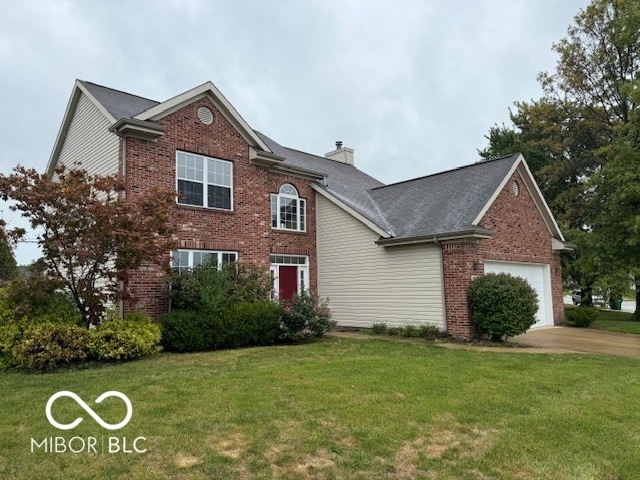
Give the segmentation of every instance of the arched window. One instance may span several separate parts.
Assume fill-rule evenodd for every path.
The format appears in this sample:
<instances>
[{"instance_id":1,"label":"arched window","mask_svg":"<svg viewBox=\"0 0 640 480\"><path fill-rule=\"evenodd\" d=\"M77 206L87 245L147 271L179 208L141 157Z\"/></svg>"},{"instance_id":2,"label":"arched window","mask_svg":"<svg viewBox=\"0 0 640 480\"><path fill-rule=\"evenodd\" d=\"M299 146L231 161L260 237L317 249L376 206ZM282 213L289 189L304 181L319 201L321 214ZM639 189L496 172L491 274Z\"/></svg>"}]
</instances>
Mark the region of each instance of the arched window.
<instances>
[{"instance_id":1,"label":"arched window","mask_svg":"<svg viewBox=\"0 0 640 480\"><path fill-rule=\"evenodd\" d=\"M278 194L271 194L271 212L272 228L277 229L301 231L306 231L306 200L299 198L298 192L294 186L288 183L281 186Z\"/></svg>"}]
</instances>

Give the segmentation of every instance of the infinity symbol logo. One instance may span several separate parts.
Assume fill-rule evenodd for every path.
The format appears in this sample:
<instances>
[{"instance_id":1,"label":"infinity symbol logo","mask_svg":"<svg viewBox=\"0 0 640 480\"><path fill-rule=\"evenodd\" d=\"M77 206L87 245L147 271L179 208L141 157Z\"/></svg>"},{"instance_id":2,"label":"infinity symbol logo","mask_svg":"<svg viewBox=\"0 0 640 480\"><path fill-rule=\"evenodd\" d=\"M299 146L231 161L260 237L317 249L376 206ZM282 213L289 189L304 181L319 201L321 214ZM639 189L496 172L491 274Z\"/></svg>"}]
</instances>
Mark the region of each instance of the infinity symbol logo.
<instances>
[{"instance_id":1,"label":"infinity symbol logo","mask_svg":"<svg viewBox=\"0 0 640 480\"><path fill-rule=\"evenodd\" d=\"M51 407L56 400L61 397L68 397L74 400L102 427L109 430L117 430L125 426L130 420L132 416L132 405L128 397L122 393L117 391L109 391L102 394L94 401L98 404L105 399L111 397L117 397L124 401L127 408L127 413L124 420L116 424L110 424L103 421L79 396L72 392L68 391L60 391L50 397L46 405L46 415L49 422L55 427L61 430L69 430L74 428L82 422L83 418L79 417L69 424L62 424L57 422L51 415Z\"/></svg>"}]
</instances>

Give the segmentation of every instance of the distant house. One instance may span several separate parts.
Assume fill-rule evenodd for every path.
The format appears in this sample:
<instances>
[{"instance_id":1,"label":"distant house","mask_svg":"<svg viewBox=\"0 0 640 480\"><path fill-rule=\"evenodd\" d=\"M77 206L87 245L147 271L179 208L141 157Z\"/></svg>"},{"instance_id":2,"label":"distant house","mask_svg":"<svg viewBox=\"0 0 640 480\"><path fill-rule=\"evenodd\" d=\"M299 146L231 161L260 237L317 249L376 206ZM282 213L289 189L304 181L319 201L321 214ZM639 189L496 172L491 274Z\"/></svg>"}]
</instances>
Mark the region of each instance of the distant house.
<instances>
[{"instance_id":1,"label":"distant house","mask_svg":"<svg viewBox=\"0 0 640 480\"><path fill-rule=\"evenodd\" d=\"M48 166L49 173L60 163L70 167L80 164L95 175L120 173L125 177L129 201L151 186L175 189L179 248L166 256L175 268L191 268L212 257L220 263L243 261L269 267L274 281L274 295L288 297L307 287L329 298L334 317L342 327L370 327L372 323L434 325L461 339L474 335L467 302L467 289L472 279L487 272L507 272L526 278L539 294L540 302L536 326L552 325L564 320L559 252L565 248L564 239L523 158L518 154L386 186L354 166L354 151L337 143L335 149L322 157L281 146L267 136L252 129L210 81L161 103L78 79L73 90ZM156 316L168 310L163 273L158 266L149 264L129 274L125 287L137 300L136 306Z\"/></svg>"}]
</instances>

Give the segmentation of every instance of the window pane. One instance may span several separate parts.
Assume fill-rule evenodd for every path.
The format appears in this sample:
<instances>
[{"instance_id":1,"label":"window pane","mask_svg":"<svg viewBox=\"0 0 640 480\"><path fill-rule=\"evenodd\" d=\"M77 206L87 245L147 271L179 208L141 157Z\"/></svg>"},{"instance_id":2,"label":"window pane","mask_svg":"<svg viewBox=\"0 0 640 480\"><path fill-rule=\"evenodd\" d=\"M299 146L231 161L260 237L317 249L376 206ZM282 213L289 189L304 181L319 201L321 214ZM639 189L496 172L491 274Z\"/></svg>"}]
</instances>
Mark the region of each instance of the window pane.
<instances>
[{"instance_id":1,"label":"window pane","mask_svg":"<svg viewBox=\"0 0 640 480\"><path fill-rule=\"evenodd\" d=\"M297 200L285 197L280 197L280 227L287 229L297 229Z\"/></svg>"},{"instance_id":2,"label":"window pane","mask_svg":"<svg viewBox=\"0 0 640 480\"><path fill-rule=\"evenodd\" d=\"M292 185L288 184L285 184L281 186L280 191L281 194L289 195L297 197L298 193L296 189Z\"/></svg>"},{"instance_id":3,"label":"window pane","mask_svg":"<svg viewBox=\"0 0 640 480\"><path fill-rule=\"evenodd\" d=\"M222 256L222 262L223 266L225 264L232 263L236 262L236 254L234 253L223 253Z\"/></svg>"},{"instance_id":4,"label":"window pane","mask_svg":"<svg viewBox=\"0 0 640 480\"><path fill-rule=\"evenodd\" d=\"M192 205L196 205L203 206L203 184L184 180L178 180L178 203Z\"/></svg>"},{"instance_id":5,"label":"window pane","mask_svg":"<svg viewBox=\"0 0 640 480\"><path fill-rule=\"evenodd\" d=\"M271 195L271 219L272 227L274 228L278 228L278 195L272 194Z\"/></svg>"},{"instance_id":6,"label":"window pane","mask_svg":"<svg viewBox=\"0 0 640 480\"><path fill-rule=\"evenodd\" d=\"M306 230L306 204L305 200L300 199L299 201L300 209L299 207L300 225L300 230Z\"/></svg>"},{"instance_id":7,"label":"window pane","mask_svg":"<svg viewBox=\"0 0 640 480\"><path fill-rule=\"evenodd\" d=\"M228 209L229 211L231 208L231 188L209 185L208 188L208 206L214 208Z\"/></svg>"}]
</instances>

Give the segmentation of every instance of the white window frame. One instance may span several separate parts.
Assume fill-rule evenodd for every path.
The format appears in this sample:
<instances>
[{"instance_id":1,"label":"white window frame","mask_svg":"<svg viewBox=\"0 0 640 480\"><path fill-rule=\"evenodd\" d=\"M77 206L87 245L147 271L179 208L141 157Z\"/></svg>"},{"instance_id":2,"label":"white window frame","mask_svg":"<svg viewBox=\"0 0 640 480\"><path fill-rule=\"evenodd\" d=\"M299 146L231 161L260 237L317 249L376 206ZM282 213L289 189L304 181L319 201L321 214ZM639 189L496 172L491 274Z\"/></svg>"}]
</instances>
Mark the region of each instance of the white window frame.
<instances>
[{"instance_id":1,"label":"white window frame","mask_svg":"<svg viewBox=\"0 0 640 480\"><path fill-rule=\"evenodd\" d=\"M238 252L234 251L203 250L196 249L179 249L171 252L171 268L176 269L181 273L194 268L194 257L198 254L216 255L217 257L216 261L219 268L226 263L234 263L238 261ZM176 257L176 253L187 254L187 265L176 265L175 261ZM236 259L232 262L223 262L223 255L234 255ZM202 263L197 264L196 267Z\"/></svg>"},{"instance_id":2,"label":"white window frame","mask_svg":"<svg viewBox=\"0 0 640 480\"><path fill-rule=\"evenodd\" d=\"M203 204L193 204L182 202L178 195L176 201L179 205L183 205L218 210L229 211L233 211L234 207L233 168L233 162L213 157L205 156L189 152L176 150L176 180L175 185L176 191L179 195L179 180L195 183L202 184L203 192ZM180 166L179 161L181 155L189 156L194 158L194 160L202 160L202 180L190 178L186 175L180 176ZM218 187L229 188L230 192L230 208L217 207L208 205L209 191L209 186ZM216 172L210 172L210 161L214 166L214 170L216 164L222 164L229 167L229 185L220 184L215 182L215 178ZM214 182L209 182L210 173L214 175Z\"/></svg>"},{"instance_id":3,"label":"white window frame","mask_svg":"<svg viewBox=\"0 0 640 480\"><path fill-rule=\"evenodd\" d=\"M306 199L300 197L296 188L292 184L285 183L280 188L278 194L271 194L271 225L272 229L289 231L306 232L307 221L306 206ZM284 221L281 217L282 204L284 200L288 201L295 200L296 212L296 228L285 228ZM275 214L276 226L274 226L274 206L275 208Z\"/></svg>"},{"instance_id":4,"label":"white window frame","mask_svg":"<svg viewBox=\"0 0 640 480\"><path fill-rule=\"evenodd\" d=\"M294 266L298 267L298 277L297 281L298 285L298 292L308 291L309 287L309 257L301 255L271 254L270 257L270 271L272 287L271 292L271 299L277 301L280 293L278 275L280 266Z\"/></svg>"}]
</instances>

